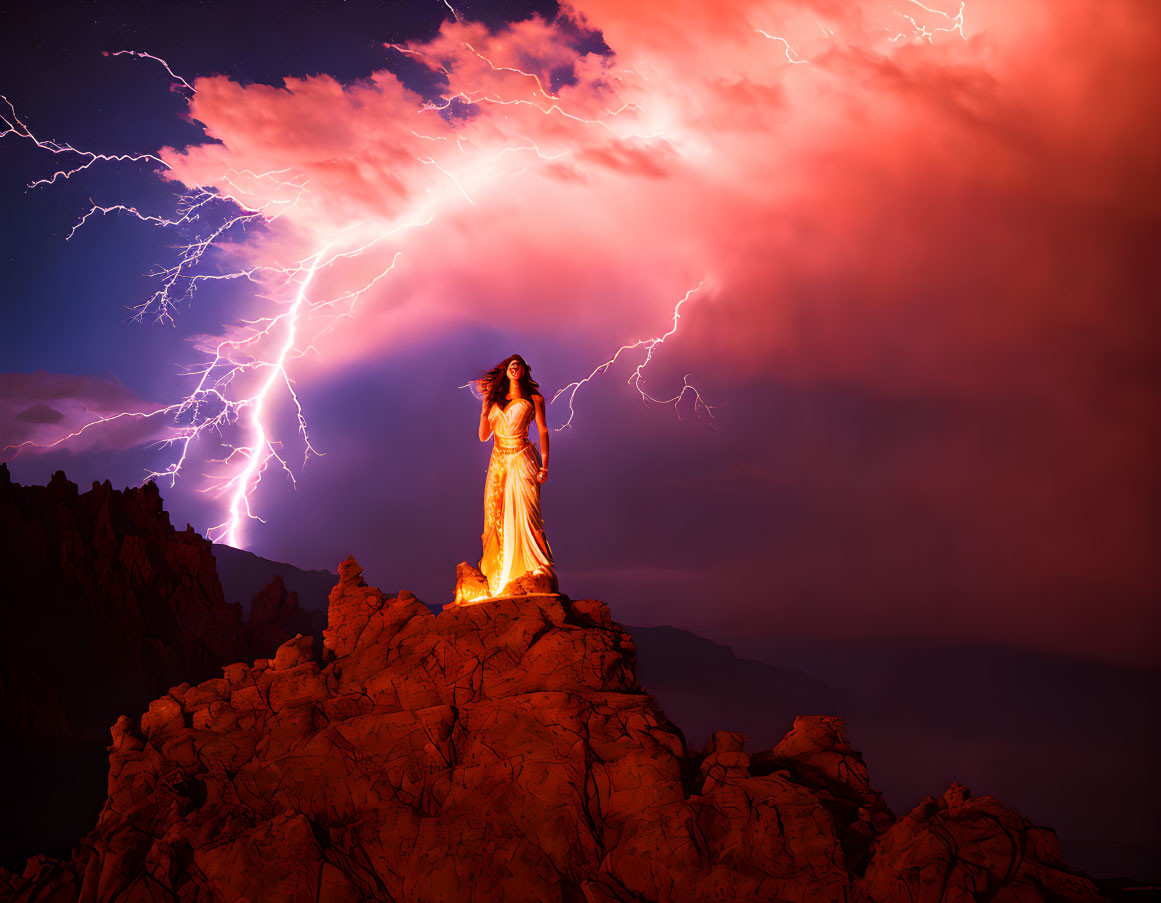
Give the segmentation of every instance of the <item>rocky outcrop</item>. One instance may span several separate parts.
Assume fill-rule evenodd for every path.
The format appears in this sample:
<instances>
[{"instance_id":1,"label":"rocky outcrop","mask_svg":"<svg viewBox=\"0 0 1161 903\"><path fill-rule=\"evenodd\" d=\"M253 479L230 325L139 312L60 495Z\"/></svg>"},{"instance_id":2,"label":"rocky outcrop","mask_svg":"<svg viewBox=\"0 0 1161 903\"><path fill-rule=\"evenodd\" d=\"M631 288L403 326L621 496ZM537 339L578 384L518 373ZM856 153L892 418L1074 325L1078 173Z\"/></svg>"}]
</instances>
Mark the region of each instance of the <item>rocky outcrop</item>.
<instances>
[{"instance_id":1,"label":"rocky outcrop","mask_svg":"<svg viewBox=\"0 0 1161 903\"><path fill-rule=\"evenodd\" d=\"M988 900L1003 903L1089 899L1096 893L1090 881L1067 872L1056 835L1052 830L1032 825L991 797L972 798L967 789L954 782L940 798L928 797L904 817L893 824L875 844L875 853L860 884L861 900Z\"/></svg>"},{"instance_id":2,"label":"rocky outcrop","mask_svg":"<svg viewBox=\"0 0 1161 903\"><path fill-rule=\"evenodd\" d=\"M875 840L892 821L892 815L884 803L880 792L872 788L867 768L860 754L850 746L842 719L831 716L796 718L792 729L773 749L755 754L751 763L754 775L784 773L796 783L813 788L821 804L832 816L843 849L847 870L860 874L865 867Z\"/></svg>"},{"instance_id":3,"label":"rocky outcrop","mask_svg":"<svg viewBox=\"0 0 1161 903\"><path fill-rule=\"evenodd\" d=\"M321 633L321 627L316 631L312 613L300 608L296 592L288 590L281 575L275 575L263 590L253 596L250 606L250 617L247 623L248 639L251 648L268 654L296 635L312 636L317 632Z\"/></svg>"},{"instance_id":4,"label":"rocky outcrop","mask_svg":"<svg viewBox=\"0 0 1161 903\"><path fill-rule=\"evenodd\" d=\"M264 901L666 901L751 900L879 903L976 900L1098 900L1095 887L1064 869L1053 836L985 797L973 800L957 787L897 821L886 808L837 718L801 718L775 748L749 755L742 734L717 732L695 753L637 681L634 643L601 602L531 594L432 612L408 593L388 597L364 582L358 562L346 560L332 594L321 659L314 659L310 637L294 637L268 658L227 665L220 677L174 687L137 718L121 717L112 728L107 799L96 825L63 863L34 857L21 875L0 874L1 897L23 901L259 900Z\"/></svg>"},{"instance_id":5,"label":"rocky outcrop","mask_svg":"<svg viewBox=\"0 0 1161 903\"><path fill-rule=\"evenodd\" d=\"M224 601L210 544L188 526L183 532L173 529L155 484L118 492L106 480L83 493L59 471L45 487L13 484L6 466L0 464L0 703L0 729L7 766L0 775L0 852L7 866L35 851L65 852L89 826L102 803L109 727L120 714L139 711L180 681L202 682L230 663L270 654L295 633L311 633L309 618L276 579L254 604L249 622L242 621L241 606Z\"/></svg>"}]
</instances>

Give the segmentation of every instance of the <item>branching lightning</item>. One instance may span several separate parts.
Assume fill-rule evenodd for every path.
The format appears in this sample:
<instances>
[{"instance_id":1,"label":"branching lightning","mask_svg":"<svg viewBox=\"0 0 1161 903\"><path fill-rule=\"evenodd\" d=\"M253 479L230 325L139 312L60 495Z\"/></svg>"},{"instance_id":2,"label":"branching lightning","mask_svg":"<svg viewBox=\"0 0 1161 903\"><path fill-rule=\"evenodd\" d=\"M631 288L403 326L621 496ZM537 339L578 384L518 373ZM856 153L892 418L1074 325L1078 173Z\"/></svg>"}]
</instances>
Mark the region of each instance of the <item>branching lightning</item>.
<instances>
[{"instance_id":1,"label":"branching lightning","mask_svg":"<svg viewBox=\"0 0 1161 903\"><path fill-rule=\"evenodd\" d=\"M126 55L144 59L152 60L162 65L174 81L173 84L178 85L196 95L196 89L182 77L176 74L165 60L145 52L128 50L110 52L106 51L103 55L113 57Z\"/></svg>"},{"instance_id":2,"label":"branching lightning","mask_svg":"<svg viewBox=\"0 0 1161 903\"><path fill-rule=\"evenodd\" d=\"M205 531L211 539L241 546L246 522L260 519L253 506L254 493L272 464L294 482L294 472L271 421L272 406L283 393L294 414L303 463L318 452L311 441L306 416L289 370L292 361L314 350L317 339L354 311L356 303L395 267L403 252L395 250L388 265L361 284L330 298L314 291L320 273L361 255L400 231L431 223L438 200L429 198L407 221L366 238L366 228L337 236L305 257L287 265L255 265L225 273L204 272L207 255L234 231L254 226L268 227L311 192L306 178L282 168L258 174L250 170L224 173L216 182L229 190L198 187L179 198L175 216L148 213L126 203L92 204L69 232L68 239L95 217L124 214L162 229L201 228L201 234L178 249L177 261L152 273L161 283L151 297L131 308L133 318L173 323L177 304L191 297L200 284L211 281L246 279L258 285L279 308L273 315L239 321L225 336L202 346L206 359L187 372L195 385L182 400L150 410L122 411L96 418L50 443L27 442L4 449L11 455L31 446L45 449L60 446L109 424L132 419L165 421L170 435L157 444L175 450L169 466L146 474L145 481L167 479L172 486L194 458L194 444L204 440L221 446L227 454L206 460L216 468L201 491L223 501L224 519ZM459 172L430 155L417 156L416 161L437 171L460 197L474 206L470 183L515 173L497 168L503 156L529 154L547 162L568 154L568 150L545 150L526 138L485 157L467 151L458 137L455 146L466 162ZM545 115L557 115L585 126L611 127L604 119L579 116L566 110L535 73L495 64L475 47L464 46L493 70L528 78L540 102L488 92L457 92L421 106L419 113L447 109L453 102L528 105ZM51 153L77 157L77 164L31 183L33 188L71 177L99 162L147 162L170 168L155 153L99 154L36 136L4 97L8 112L0 115L0 137L20 137ZM138 51L117 51L109 56L126 55L159 63L179 88L196 95L196 87L173 71L164 59ZM653 353L651 346L631 382L640 389L641 371ZM414 131L416 138L447 142L447 136L426 136ZM608 113L614 117L633 105L625 105ZM234 444L225 437L236 433L244 438ZM694 388L686 385L673 404Z\"/></svg>"},{"instance_id":3,"label":"branching lightning","mask_svg":"<svg viewBox=\"0 0 1161 903\"><path fill-rule=\"evenodd\" d=\"M111 155L79 150L66 143L37 137L17 115L15 109L6 96L0 94L0 98L7 108L7 112L0 112L0 139L13 135L31 141L38 147L55 155L75 155L84 161L69 169L58 170L48 177L35 180L27 185L30 188L53 184L59 179L66 179L101 162L153 162L168 168L167 164L159 157L153 154L141 153L115 154Z\"/></svg>"},{"instance_id":4,"label":"branching lightning","mask_svg":"<svg viewBox=\"0 0 1161 903\"><path fill-rule=\"evenodd\" d=\"M552 398L553 403L563 395L568 406L568 418L561 426L554 428L558 431L571 427L575 414L573 401L578 390L599 375L603 374L618 361L624 353L644 349L644 357L626 380L639 394L643 402L673 406L676 410L680 402L690 393L693 398L694 409L699 415L703 412L713 419L713 407L707 403L695 386L689 383L688 374L684 378L682 387L676 395L664 399L651 396L641 387L644 371L651 361L657 349L677 331L682 307L693 295L701 290L704 284L704 280L687 292L676 304L673 311L671 328L663 334L622 345L609 359L598 365L584 378L570 383L557 391Z\"/></svg>"},{"instance_id":5,"label":"branching lightning","mask_svg":"<svg viewBox=\"0 0 1161 903\"><path fill-rule=\"evenodd\" d=\"M785 38L771 34L760 28L756 28L755 31L767 39L779 42L783 45L786 58L791 64L808 64L808 60L797 58L797 52L793 50L789 42ZM793 51L796 56L791 56Z\"/></svg>"},{"instance_id":6,"label":"branching lightning","mask_svg":"<svg viewBox=\"0 0 1161 903\"><path fill-rule=\"evenodd\" d=\"M961 39L966 40L964 32L964 16L966 0L961 0L958 10L954 15L934 7L929 6L919 0L905 0L911 6L903 10L893 10L891 15L908 23L910 30L900 31L885 27L891 43L925 40L929 43L934 43L935 36L941 34L957 34ZM785 37L756 26L755 32L768 40L781 44L785 58L791 64L806 64L810 61L802 57L800 50ZM834 38L834 29L820 21L815 20L824 39Z\"/></svg>"},{"instance_id":7,"label":"branching lightning","mask_svg":"<svg viewBox=\"0 0 1161 903\"><path fill-rule=\"evenodd\" d=\"M283 260L259 259L223 272L212 269L226 255L214 254L249 229L277 229L281 218L295 224L304 206L316 200L309 176L290 165L223 171L181 194L172 215L143 211L128 203L92 203L67 236L104 215L130 216L150 225L184 234L174 261L150 274L158 280L154 294L130 308L133 318L173 324L179 304L192 299L200 285L242 279L254 285L255 295L274 307L269 314L235 322L218 337L200 339L196 347L205 357L186 372L193 386L182 400L150 410L120 411L98 417L49 443L25 442L3 450L13 455L28 447L55 448L117 422L154 419L166 424L167 436L158 443L173 453L170 464L145 476L145 480L169 479L171 487L196 459L213 465L200 491L222 501L222 520L205 532L213 539L240 547L248 521L259 520L254 495L268 469L282 470L293 484L292 443L305 464L316 451L292 373L295 361L318 350L317 341L354 313L361 300L394 270L405 252L394 241L402 232L428 226L443 210L485 204L486 190L502 178L515 178L539 163L551 163L574 152L571 136L597 134L602 140L631 141L648 149L681 147L666 129L671 121L621 97L609 105L600 91L591 108L574 109L546 84L547 75L493 60L477 45L461 40L455 56L439 57L428 48L387 43L385 47L417 59L448 78L448 90L418 105L416 129L405 129L423 148L411 157L427 175L424 192L388 218L369 215L341 229L307 231L307 243ZM678 329L684 305L703 290L701 282L676 302L668 331L623 345L587 375L554 393L553 401L563 398L569 414L558 430L573 426L578 391L619 362L636 354L636 364L627 379L645 403L671 405L680 414L688 395L698 416L713 417L713 408L686 376L675 396L662 398L644 391L643 380L656 352ZM0 138L22 139L65 161L58 170L29 184L30 189L67 180L99 164L140 163L172 171L165 159L154 153L99 153L35 135L5 96L0 96ZM538 142L522 135L515 114L495 146L473 143L472 132L459 128L458 105L503 107L553 119L552 138ZM913 29L890 40L931 39L940 32L963 35L963 4L955 16L912 0L906 11L895 13ZM194 102L199 90L159 57L136 49L110 52L162 66L174 89ZM484 64L479 84L455 85L456 63L465 54ZM798 65L809 62L788 39L757 27L760 37L781 44L787 62ZM281 437L273 417L280 406L294 417L294 433ZM463 19L448 0L442 0L457 22L447 34L463 33ZM225 450L221 457L208 457L198 443ZM354 275L343 268L362 257ZM818 22L825 38L834 32Z\"/></svg>"},{"instance_id":8,"label":"branching lightning","mask_svg":"<svg viewBox=\"0 0 1161 903\"><path fill-rule=\"evenodd\" d=\"M945 25L933 26L920 22L915 14L896 11L896 15L905 20L912 26L912 33L898 32L889 39L894 43L903 40L915 40L924 39L932 43L936 34L945 33L958 33L961 39L967 40L963 30L964 20L965 2L961 2L957 13L953 16L946 12L928 6L918 0L907 0L914 6L927 13L934 15L946 23Z\"/></svg>"}]
</instances>

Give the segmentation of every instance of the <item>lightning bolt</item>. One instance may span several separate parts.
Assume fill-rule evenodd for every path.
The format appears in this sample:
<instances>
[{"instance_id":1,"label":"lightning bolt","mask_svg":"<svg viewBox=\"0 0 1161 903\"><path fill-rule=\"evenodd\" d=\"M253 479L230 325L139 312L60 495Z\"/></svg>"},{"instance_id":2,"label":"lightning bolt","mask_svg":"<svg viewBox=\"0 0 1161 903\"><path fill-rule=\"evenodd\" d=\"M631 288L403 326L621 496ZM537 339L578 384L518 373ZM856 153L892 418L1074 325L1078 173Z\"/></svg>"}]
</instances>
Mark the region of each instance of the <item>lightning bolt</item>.
<instances>
[{"instance_id":1,"label":"lightning bolt","mask_svg":"<svg viewBox=\"0 0 1161 903\"><path fill-rule=\"evenodd\" d=\"M426 104L422 109L431 112L446 112L457 101L470 105L485 103L499 105L521 105L533 107L545 115L554 114L581 124L601 126L616 134L611 125L604 120L578 116L567 111L559 104L559 96L545 88L542 80L537 74L515 67L498 65L467 41L462 41L458 44L487 64L492 72L511 72L529 80L535 85L534 94L548 103L544 106L532 100L517 98L506 98L483 91L470 93L465 91L440 96L439 101ZM440 63L430 60L430 54L393 43L386 43L382 46L401 53L422 58L433 68L449 76L449 70ZM638 104L627 103L618 108L605 110L607 116L615 117L624 112L639 110ZM660 132L647 136L638 137L660 138Z\"/></svg>"},{"instance_id":2,"label":"lightning bolt","mask_svg":"<svg viewBox=\"0 0 1161 903\"><path fill-rule=\"evenodd\" d=\"M195 347L205 357L186 372L193 388L178 402L153 408L102 415L49 443L25 442L4 450L15 455L29 447L54 448L116 422L156 419L165 423L169 434L157 444L173 454L169 465L147 474L144 480L175 480L188 469L200 442L225 450L222 457L201 459L213 467L200 491L222 502L222 519L206 532L213 539L242 546L248 523L259 520L254 497L264 476L280 469L295 484L289 445L298 447L303 465L317 454L292 374L295 360L317 351L317 340L354 314L362 298L394 270L404 252L393 244L402 232L427 226L447 206L482 203L483 190L502 178L515 178L539 161L549 163L570 154L570 136L589 131L670 149L677 144L664 130L646 128L651 119L643 104L619 101L603 109L573 109L547 86L542 74L492 60L478 45L460 39L455 58L395 43L383 46L419 60L448 77L448 87L415 110L422 121L437 126L410 130L427 152L413 157L432 177L424 195L386 222L372 218L315 238L284 261L259 258L240 268L209 271L210 256L253 228L273 229L284 216L291 222L313 191L307 176L290 168L228 171L180 195L173 215L154 214L124 203L90 204L68 235L103 216L130 216L151 226L184 233L175 261L152 272L159 284L153 295L131 308L133 319L174 323L178 305L207 283L244 279L274 308L267 315L237 321L217 337L201 338ZM676 302L667 331L623 345L588 374L555 392L553 402L563 398L569 414L557 431L573 426L577 393L628 356L637 361L626 379L646 404L671 405L679 414L688 396L696 413L713 418L713 409L687 375L671 398L647 393L643 381L658 349L678 331L684 305L704 290L701 282ZM555 148L518 136L480 150L452 114L454 104L505 106L552 118L569 128ZM138 163L169 171L166 161L154 153L97 153L36 135L6 98L0 95L0 138L22 139L67 162L50 175L30 183L30 189L66 180L99 164ZM963 32L963 4L955 16L909 0L908 11L897 14L912 25L913 38L930 40L939 32ZM173 89L196 97L197 87L177 74L165 59L137 50L111 52L163 67ZM465 54L482 64L479 84L454 85L455 62ZM280 437L271 419L278 404L288 406L297 431ZM761 37L781 44L789 64L807 63L787 39L758 28ZM362 257L372 261L355 279L342 270L346 262ZM442 0L456 21L445 25L453 39L464 20L448 0ZM504 91L486 82L493 75L507 86ZM529 163L523 169L507 165L509 158ZM924 26L921 16L939 19Z\"/></svg>"},{"instance_id":3,"label":"lightning bolt","mask_svg":"<svg viewBox=\"0 0 1161 903\"><path fill-rule=\"evenodd\" d=\"M137 58L153 60L165 68L166 71L174 81L173 85L180 85L193 94L197 93L195 88L183 78L175 73L166 61L149 53L139 51L125 50L110 52L107 51L103 52L103 56L115 57L125 55L132 56Z\"/></svg>"},{"instance_id":4,"label":"lightning bolt","mask_svg":"<svg viewBox=\"0 0 1161 903\"><path fill-rule=\"evenodd\" d=\"M967 41L963 30L964 20L965 2L961 2L958 12L953 16L946 12L928 6L918 0L907 0L914 6L943 20L948 24L942 26L932 27L922 23L913 15L903 12L896 11L896 15L910 23L912 30L910 34L899 32L890 38L893 43L902 40L920 40L925 39L930 43L934 43L934 35L941 33L958 33L961 39Z\"/></svg>"},{"instance_id":5,"label":"lightning bolt","mask_svg":"<svg viewBox=\"0 0 1161 903\"><path fill-rule=\"evenodd\" d=\"M760 28L756 28L755 31L767 39L779 42L783 45L786 58L791 64L806 64L810 61L790 56L793 49L790 44L785 38L771 34Z\"/></svg>"},{"instance_id":6,"label":"lightning bolt","mask_svg":"<svg viewBox=\"0 0 1161 903\"><path fill-rule=\"evenodd\" d=\"M459 22L463 21L460 12L452 6L448 0L442 0L443 3L452 14L455 20L455 21Z\"/></svg>"},{"instance_id":7,"label":"lightning bolt","mask_svg":"<svg viewBox=\"0 0 1161 903\"><path fill-rule=\"evenodd\" d=\"M307 303L307 291L329 246L325 247L305 263L299 286L289 310L281 319L285 319L285 335L278 347L276 358L270 365L267 377L249 405L252 440L248 447L238 449L244 461L239 471L224 484L232 490L228 509L229 515L227 521L210 529L223 535L227 543L232 545L240 539L240 529L243 516L261 521L251 511L250 498L257 485L268 461L274 457L293 480L293 475L269 437L263 417L264 409L272 389L278 382L285 382L298 411L300 428L305 439L308 454L314 451L310 444L302 411L286 370L286 360L296 347L300 311Z\"/></svg>"},{"instance_id":8,"label":"lightning bolt","mask_svg":"<svg viewBox=\"0 0 1161 903\"><path fill-rule=\"evenodd\" d=\"M0 112L0 139L13 135L29 140L41 149L56 155L75 155L85 161L70 169L57 170L50 177L35 180L27 185L30 188L53 184L59 179L64 180L101 162L138 162L151 161L169 169L165 161L153 154L130 153L109 155L80 150L62 142L37 137L17 115L15 109L6 96L0 94L0 99L7 108L7 112Z\"/></svg>"},{"instance_id":9,"label":"lightning bolt","mask_svg":"<svg viewBox=\"0 0 1161 903\"><path fill-rule=\"evenodd\" d=\"M690 384L688 374L684 377L682 387L676 395L665 399L657 398L645 392L641 385L644 373L658 348L677 331L681 315L681 309L704 285L703 279L698 285L688 291L675 305L672 316L672 324L668 331L657 336L638 340L621 346L610 358L595 367L588 375L561 388L553 395L552 404L563 395L568 406L568 418L556 431L571 427L575 414L573 403L577 392L585 385L608 370L626 353L643 349L644 357L626 380L639 394L643 402L673 406L677 411L679 403L689 394L693 394L694 410L700 415L703 410L712 420L714 407L707 403L696 387Z\"/></svg>"},{"instance_id":10,"label":"lightning bolt","mask_svg":"<svg viewBox=\"0 0 1161 903\"><path fill-rule=\"evenodd\" d=\"M92 204L68 233L68 239L95 218L120 214L163 229L200 228L201 234L178 248L177 261L152 273L161 283L153 295L131 309L133 319L174 323L176 307L206 282L245 279L260 287L279 308L273 315L239 321L223 337L198 346L207 357L187 373L195 384L181 401L147 410L117 412L100 416L50 443L25 442L4 449L13 456L30 447L45 449L61 446L104 426L131 419L165 421L170 435L154 444L175 453L167 467L147 473L144 481L168 479L171 487L188 466L200 441L215 443L225 450L224 456L205 460L215 468L199 491L223 502L224 518L205 532L209 538L238 546L244 543L246 523L263 520L255 511L253 498L264 476L274 467L296 483L283 441L270 425L271 410L282 392L294 412L303 464L317 454L290 371L293 360L315 350L315 342L341 319L352 316L359 299L398 265L400 250L369 279L335 297L319 296L315 289L320 273L374 250L399 231L429 224L443 198L431 197L400 224L367 238L357 229L327 241L293 263L256 265L228 272L204 272L207 256L232 234L256 226L267 227L294 209L310 189L307 180L287 169L266 171L229 171L216 181L218 188L196 188L178 198L175 215L149 213L127 204ZM498 167L504 156L529 154L541 161L559 160L568 150L544 149L526 138L485 156L469 150L458 136L453 146L466 163L456 168L427 154L415 159L439 173L452 191L473 205L472 186L496 176L516 174ZM493 71L528 78L534 100L508 97L492 91L448 93L416 110L421 113L445 109L457 100L470 104L519 104L587 126L610 127L604 119L579 116L566 109L535 73L495 64L476 47L464 47ZM20 137L51 153L76 157L76 164L31 184L35 187L71 177L97 163L148 162L170 168L157 154L98 154L35 135L4 97L7 113L0 111L0 137ZM196 88L161 58L141 51L117 51L109 56L125 55L162 65L176 87L196 95ZM449 136L425 136L414 130L415 137L447 144ZM234 434L245 437L235 445L223 437ZM613 117L633 107L628 104L608 113Z\"/></svg>"}]
</instances>

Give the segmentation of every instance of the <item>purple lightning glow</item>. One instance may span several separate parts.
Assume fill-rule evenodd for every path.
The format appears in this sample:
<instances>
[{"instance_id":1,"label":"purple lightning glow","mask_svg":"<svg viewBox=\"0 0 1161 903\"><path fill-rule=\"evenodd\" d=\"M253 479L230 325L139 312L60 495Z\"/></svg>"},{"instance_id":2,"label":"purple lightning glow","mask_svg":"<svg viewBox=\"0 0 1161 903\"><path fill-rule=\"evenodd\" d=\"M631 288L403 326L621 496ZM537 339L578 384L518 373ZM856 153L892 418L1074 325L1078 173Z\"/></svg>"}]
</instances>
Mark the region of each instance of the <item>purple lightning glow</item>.
<instances>
[{"instance_id":1,"label":"purple lightning glow","mask_svg":"<svg viewBox=\"0 0 1161 903\"><path fill-rule=\"evenodd\" d=\"M388 265L377 269L366 282L333 295L313 293L320 274L366 252L402 230L431 223L435 208L447 205L446 193L430 196L405 220L369 238L361 228L331 236L322 246L289 264L257 264L227 272L204 272L207 256L235 231L255 226L269 229L283 215L294 211L310 190L309 180L285 167L259 172L247 169L221 173L216 187L197 186L179 198L175 216L147 213L130 204L93 204L69 231L68 238L98 215L127 215L154 226L170 229L211 224L196 238L180 247L177 261L154 272L161 284L152 296L132 308L134 318L174 323L176 303L191 297L202 282L247 279L283 309L271 316L241 320L222 338L200 345L207 358L188 372L197 382L182 400L153 410L121 412L95 419L51 443L21 443L6 450L14 454L33 444L42 449L62 445L89 431L125 418L168 420L171 435L157 444L177 450L169 466L146 474L145 480L169 479L172 486L192 458L194 444L211 436L228 451L224 457L206 459L216 472L203 474L210 482L198 491L223 501L224 519L205 531L210 538L240 547L244 541L243 527L249 520L263 521L254 508L253 496L272 462L294 483L294 472L269 420L274 397L284 392L294 412L303 463L318 452L312 443L304 410L288 368L293 360L315 350L315 342L341 319L352 316L355 304L396 266L403 251L393 251ZM416 155L417 162L434 170L469 206L476 203L468 189L497 175L520 175L496 166L504 155L532 153L539 161L552 162L568 155L568 147L548 152L530 139L503 144L492 154L469 153L457 134L453 155L440 160L429 154ZM566 110L535 73L494 63L476 47L464 41L461 46L495 73L531 81L539 101L505 96L495 90L457 91L420 107L419 114L447 110L453 101L531 107L544 116L556 115L583 126L611 127L603 118L579 116ZM33 188L71 177L99 162L154 162L169 171L170 164L155 154L97 154L34 135L4 98L10 113L2 117L3 136L23 137L45 151L79 157L80 164L34 182ZM196 96L198 89L175 73L164 59L139 51L117 51L110 56L126 55L159 63L179 87ZM452 135L425 135L411 129L419 140L446 143ZM637 388L653 349L630 379ZM242 441L232 444L223 435L240 430ZM673 402L692 390L705 411L709 409L690 385ZM626 104L608 114L613 116L636 107Z\"/></svg>"},{"instance_id":2,"label":"purple lightning glow","mask_svg":"<svg viewBox=\"0 0 1161 903\"><path fill-rule=\"evenodd\" d=\"M538 45L547 55L543 71L533 70L518 53L510 56L484 27L466 22L445 2L455 17L431 43L384 46L412 57L448 79L447 90L413 105L414 120L383 139L396 155L375 161L383 145L372 143L346 161L361 189L395 180L399 186L358 212L337 217L328 207L327 180L335 178L331 155L322 161L296 159L282 147L266 147L246 157L224 143L155 153L98 154L35 135L4 97L0 137L23 139L69 163L30 185L35 188L68 179L100 163L154 163L164 179L187 186L172 216L148 212L126 203L93 203L68 234L104 215L128 216L162 229L197 230L197 236L179 245L176 261L153 272L160 285L149 298L132 307L134 319L174 323L177 305L206 283L245 280L274 312L237 321L217 337L202 337L196 347L206 357L188 371L194 386L182 400L150 411L118 412L95 420L40 448L54 447L121 418L165 419L171 434L161 443L176 450L173 462L145 478L175 480L196 457L194 445L202 441L226 448L225 457L204 459L213 466L201 491L223 501L223 520L207 531L211 537L241 546L247 521L258 518L253 495L272 462L294 483L289 445L297 442L304 463L316 454L291 370L298 359L319 352L319 343L403 259L403 233L460 215L464 207L489 209L499 180L565 173L567 166L605 166L611 171L659 173L654 157L677 160L711 152L698 123L680 116L680 107L634 68L613 68L596 56L581 61L565 39L558 46ZM645 392L642 379L657 349L677 330L683 304L701 289L700 283L676 304L668 332L621 346L609 359L553 396L565 397L569 415L559 430L574 424L574 401L581 388L634 350L644 354L627 380L646 403L679 406L691 395L695 413L713 418L713 409L687 377L675 396L664 398ZM110 53L160 65L195 112L231 102L282 103L296 100L295 90L270 95L213 79L187 81L162 58L134 49ZM963 8L954 16L909 0L915 10L895 13L912 26L912 39L930 41L937 32L963 32ZM350 103L357 90L366 105L409 95L386 79L363 89L338 90L331 105ZM562 64L577 65L576 83L554 92L547 87L547 73ZM753 43L781 42L788 63L807 63L787 39L758 27ZM297 432L282 438L272 423L277 403L290 406ZM334 83L321 79L294 84L295 89L329 91ZM213 269L241 246L245 264ZM458 104L477 110L477 116L457 117ZM835 32L819 23L825 39ZM392 108L389 122L403 115Z\"/></svg>"},{"instance_id":3,"label":"purple lightning glow","mask_svg":"<svg viewBox=\"0 0 1161 903\"><path fill-rule=\"evenodd\" d=\"M603 374L627 352L644 349L644 357L626 380L639 394L643 402L677 407L687 394L692 394L694 401L694 409L699 415L703 412L712 419L713 406L707 403L695 386L689 383L687 375L679 392L670 398L663 399L655 397L645 392L641 385L645 370L659 347L677 331L682 307L693 295L701 290L704 284L704 280L687 292L674 306L671 329L660 335L635 341L621 346L609 359L598 365L586 376L559 389L550 400L554 403L564 394L568 408L568 418L561 426L554 428L558 431L571 427L575 414L573 401L578 390L597 376Z\"/></svg>"}]
</instances>

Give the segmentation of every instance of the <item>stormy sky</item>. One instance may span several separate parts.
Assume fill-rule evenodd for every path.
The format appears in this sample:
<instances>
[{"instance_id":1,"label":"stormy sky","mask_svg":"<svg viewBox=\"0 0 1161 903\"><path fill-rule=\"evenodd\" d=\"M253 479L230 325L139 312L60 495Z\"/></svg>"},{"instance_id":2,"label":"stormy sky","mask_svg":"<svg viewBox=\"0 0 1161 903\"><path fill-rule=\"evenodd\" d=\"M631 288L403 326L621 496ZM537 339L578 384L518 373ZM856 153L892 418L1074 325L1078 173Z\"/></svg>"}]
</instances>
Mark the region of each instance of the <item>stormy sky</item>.
<instances>
[{"instance_id":1,"label":"stormy sky","mask_svg":"<svg viewBox=\"0 0 1161 903\"><path fill-rule=\"evenodd\" d=\"M751 654L773 642L988 642L1131 664L1160 664L1156 350L1161 9L1129 0L967 0L962 13L913 2L171 4L163 13L125 4L81 3L63 20L46 7L5 32L0 90L12 105L0 145L0 443L16 480L43 483L57 468L82 484L109 477L116 486L168 469L182 446L153 446L192 422L125 416L44 448L96 418L155 412L192 392L200 366L226 346L229 399L255 398L283 355L261 414L274 459L248 494L251 513L233 535L251 551L302 567L334 568L353 552L383 589L409 588L430 603L450 600L457 561L478 559L487 448L475 439L477 402L459 387L513 351L524 354L547 397L587 375L621 346L671 331L675 304L698 285L670 334L633 385L639 347L573 395L571 426L554 434L543 509L564 592L598 597L626 624L677 624ZM170 515L205 532L228 518L231 484L254 447L253 405L191 442L179 478L160 483ZM216 233L194 271L206 277L190 296L184 270L169 307L134 308L150 300L188 247L240 213L248 218ZM25 187L86 160L38 146L24 133L104 154L149 153L145 161L100 163L51 184ZM162 228L121 209L95 214L65 241L92 205L133 207L140 215L179 220L200 198L198 218ZM712 406L712 417L686 393L674 406L644 404L637 390L672 398L688 382ZM140 50L164 59L191 88L175 83L160 62L102 51ZM560 427L569 417L567 394L548 408Z\"/></svg>"}]
</instances>

